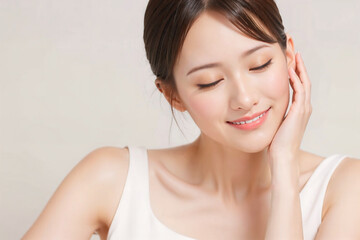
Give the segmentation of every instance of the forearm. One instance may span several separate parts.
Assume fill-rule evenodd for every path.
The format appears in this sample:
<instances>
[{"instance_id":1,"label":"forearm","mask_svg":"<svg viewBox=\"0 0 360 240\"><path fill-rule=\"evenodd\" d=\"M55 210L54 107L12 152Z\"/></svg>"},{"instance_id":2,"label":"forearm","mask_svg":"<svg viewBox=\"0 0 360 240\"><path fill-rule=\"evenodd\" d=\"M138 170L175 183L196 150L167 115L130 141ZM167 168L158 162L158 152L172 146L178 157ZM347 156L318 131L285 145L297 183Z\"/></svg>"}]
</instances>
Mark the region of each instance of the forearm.
<instances>
[{"instance_id":1,"label":"forearm","mask_svg":"<svg viewBox=\"0 0 360 240\"><path fill-rule=\"evenodd\" d=\"M265 240L303 240L302 216L301 211L299 188L299 172L297 167L293 166L275 166L273 170L271 197L271 206L265 238Z\"/></svg>"}]
</instances>

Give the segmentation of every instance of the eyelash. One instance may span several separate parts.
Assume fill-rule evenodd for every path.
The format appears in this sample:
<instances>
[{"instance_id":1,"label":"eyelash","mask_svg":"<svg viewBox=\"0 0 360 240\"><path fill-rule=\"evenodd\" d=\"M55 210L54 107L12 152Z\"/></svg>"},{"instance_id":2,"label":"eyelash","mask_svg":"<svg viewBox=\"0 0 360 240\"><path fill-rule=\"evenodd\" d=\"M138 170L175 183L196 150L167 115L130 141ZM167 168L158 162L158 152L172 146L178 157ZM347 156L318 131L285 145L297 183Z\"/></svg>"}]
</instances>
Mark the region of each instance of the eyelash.
<instances>
[{"instance_id":1,"label":"eyelash","mask_svg":"<svg viewBox=\"0 0 360 240\"><path fill-rule=\"evenodd\" d=\"M271 59L263 65L261 66L250 69L252 71L261 70L266 68L272 63L272 59Z\"/></svg>"},{"instance_id":2,"label":"eyelash","mask_svg":"<svg viewBox=\"0 0 360 240\"><path fill-rule=\"evenodd\" d=\"M201 89L211 87L216 85L216 84L222 80L224 79L221 79L217 81L209 84L198 84L199 88Z\"/></svg>"},{"instance_id":3,"label":"eyelash","mask_svg":"<svg viewBox=\"0 0 360 240\"><path fill-rule=\"evenodd\" d=\"M255 71L265 69L272 63L272 59L271 59L263 65L259 66L260 67L251 68L250 71ZM219 80L209 84L198 84L197 86L201 89L208 88L214 86L223 79L221 79Z\"/></svg>"}]
</instances>

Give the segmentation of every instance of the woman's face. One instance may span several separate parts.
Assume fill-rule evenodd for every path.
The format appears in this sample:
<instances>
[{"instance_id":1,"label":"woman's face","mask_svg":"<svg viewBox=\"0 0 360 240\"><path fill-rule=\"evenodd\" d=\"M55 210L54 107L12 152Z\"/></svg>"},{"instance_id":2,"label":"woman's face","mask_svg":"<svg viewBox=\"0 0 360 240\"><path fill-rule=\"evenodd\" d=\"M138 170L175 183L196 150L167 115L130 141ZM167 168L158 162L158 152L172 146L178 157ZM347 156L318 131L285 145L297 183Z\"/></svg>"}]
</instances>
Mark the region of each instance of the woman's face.
<instances>
[{"instance_id":1,"label":"woman's face","mask_svg":"<svg viewBox=\"0 0 360 240\"><path fill-rule=\"evenodd\" d=\"M288 59L278 44L270 44L251 39L244 35L223 16L216 13L204 12L193 24L188 33L174 68L174 75L179 95L183 106L189 113L204 135L217 142L245 152L259 152L269 145L284 117L289 101ZM242 130L227 122L270 109L266 118L260 127L252 130ZM218 82L217 84L203 89L198 86ZM212 63L212 66L196 70L194 68Z\"/></svg>"}]
</instances>

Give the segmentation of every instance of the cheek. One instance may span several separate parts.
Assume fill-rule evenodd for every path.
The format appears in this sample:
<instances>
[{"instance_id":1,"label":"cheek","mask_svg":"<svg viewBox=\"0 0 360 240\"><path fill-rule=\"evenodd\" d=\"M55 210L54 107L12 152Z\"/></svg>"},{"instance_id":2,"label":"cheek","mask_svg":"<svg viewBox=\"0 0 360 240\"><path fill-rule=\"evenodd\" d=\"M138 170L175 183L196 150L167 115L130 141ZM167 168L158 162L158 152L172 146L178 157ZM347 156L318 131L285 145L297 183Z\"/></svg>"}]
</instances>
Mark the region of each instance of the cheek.
<instances>
[{"instance_id":1,"label":"cheek","mask_svg":"<svg viewBox=\"0 0 360 240\"><path fill-rule=\"evenodd\" d=\"M282 98L287 98L289 93L289 79L287 73L287 69L279 68L275 71L269 72L268 76L266 77L266 81L262 82L262 87L263 91L266 91L266 95L270 98L275 99L273 100L278 100Z\"/></svg>"},{"instance_id":2,"label":"cheek","mask_svg":"<svg viewBox=\"0 0 360 240\"><path fill-rule=\"evenodd\" d=\"M187 108L190 115L191 115L195 122L200 123L199 121L205 120L207 123L211 123L210 119L218 118L221 113L224 109L224 102L221 96L222 95L210 94L203 93L195 97L189 97L187 103Z\"/></svg>"}]
</instances>

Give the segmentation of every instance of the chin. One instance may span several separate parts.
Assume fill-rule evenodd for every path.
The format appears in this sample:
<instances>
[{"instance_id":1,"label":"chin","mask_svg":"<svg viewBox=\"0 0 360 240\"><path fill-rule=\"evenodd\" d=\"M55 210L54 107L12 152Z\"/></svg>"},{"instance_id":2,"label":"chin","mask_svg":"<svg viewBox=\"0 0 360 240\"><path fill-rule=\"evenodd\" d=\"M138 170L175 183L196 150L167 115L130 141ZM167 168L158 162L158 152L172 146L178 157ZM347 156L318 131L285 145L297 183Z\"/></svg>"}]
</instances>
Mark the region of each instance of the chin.
<instances>
[{"instance_id":1,"label":"chin","mask_svg":"<svg viewBox=\"0 0 360 240\"><path fill-rule=\"evenodd\" d=\"M254 146L250 146L244 147L245 148L241 151L248 153L258 153L263 151L268 148L269 144L265 145L262 145L258 144Z\"/></svg>"},{"instance_id":2,"label":"chin","mask_svg":"<svg viewBox=\"0 0 360 240\"><path fill-rule=\"evenodd\" d=\"M246 153L258 153L263 151L267 149L271 142L272 138L264 136L256 139L247 139L246 142L236 142L234 146L234 143L231 143L231 146L240 151Z\"/></svg>"}]
</instances>

